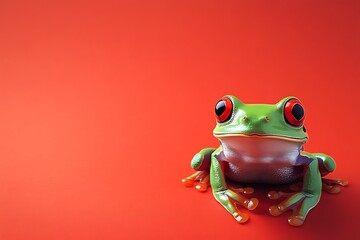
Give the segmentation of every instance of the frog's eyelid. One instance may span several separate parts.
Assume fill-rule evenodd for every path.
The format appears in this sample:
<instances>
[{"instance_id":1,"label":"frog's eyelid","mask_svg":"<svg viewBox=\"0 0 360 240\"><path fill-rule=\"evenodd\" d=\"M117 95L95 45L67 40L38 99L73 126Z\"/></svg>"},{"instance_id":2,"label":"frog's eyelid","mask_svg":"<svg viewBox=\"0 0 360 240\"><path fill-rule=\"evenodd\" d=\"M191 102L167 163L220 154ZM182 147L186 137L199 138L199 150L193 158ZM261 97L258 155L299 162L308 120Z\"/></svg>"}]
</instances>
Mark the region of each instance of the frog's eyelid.
<instances>
[{"instance_id":1,"label":"frog's eyelid","mask_svg":"<svg viewBox=\"0 0 360 240\"><path fill-rule=\"evenodd\" d=\"M238 98L232 95L225 95L223 98L225 97L230 99L234 105L244 105L244 103Z\"/></svg>"},{"instance_id":2,"label":"frog's eyelid","mask_svg":"<svg viewBox=\"0 0 360 240\"><path fill-rule=\"evenodd\" d=\"M276 104L277 108L282 109L283 109L283 108L288 101L292 99L296 99L296 100L300 101L297 97L293 96L288 96L282 99Z\"/></svg>"}]
</instances>

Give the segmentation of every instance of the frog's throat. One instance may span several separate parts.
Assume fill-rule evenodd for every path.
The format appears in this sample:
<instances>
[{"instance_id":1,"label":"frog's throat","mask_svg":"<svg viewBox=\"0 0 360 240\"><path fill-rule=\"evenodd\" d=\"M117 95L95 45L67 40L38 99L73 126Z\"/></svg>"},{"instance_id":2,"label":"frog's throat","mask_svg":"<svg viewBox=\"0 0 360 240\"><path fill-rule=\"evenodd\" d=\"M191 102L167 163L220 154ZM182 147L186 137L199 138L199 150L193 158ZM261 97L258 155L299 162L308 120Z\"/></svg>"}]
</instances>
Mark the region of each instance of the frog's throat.
<instances>
[{"instance_id":1,"label":"frog's throat","mask_svg":"<svg viewBox=\"0 0 360 240\"><path fill-rule=\"evenodd\" d=\"M234 137L244 137L261 138L265 138L278 139L287 141L304 143L307 142L308 138L307 137L303 138L295 138L283 136L271 135L252 134L234 133L216 133L212 134L217 138Z\"/></svg>"}]
</instances>

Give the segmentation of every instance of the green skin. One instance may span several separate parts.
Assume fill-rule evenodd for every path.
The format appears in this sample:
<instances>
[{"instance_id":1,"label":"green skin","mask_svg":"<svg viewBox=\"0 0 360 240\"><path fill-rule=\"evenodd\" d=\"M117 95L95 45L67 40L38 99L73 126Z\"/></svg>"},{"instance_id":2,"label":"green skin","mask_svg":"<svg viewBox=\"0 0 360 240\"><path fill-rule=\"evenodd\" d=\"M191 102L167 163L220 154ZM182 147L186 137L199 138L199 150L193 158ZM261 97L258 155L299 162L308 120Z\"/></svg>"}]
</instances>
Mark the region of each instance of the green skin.
<instances>
[{"instance_id":1,"label":"green skin","mask_svg":"<svg viewBox=\"0 0 360 240\"><path fill-rule=\"evenodd\" d=\"M207 148L202 150L193 157L191 164L192 168L198 171L196 176L210 172L210 183L215 199L240 223L247 222L248 216L238 210L238 204L251 210L255 209L259 201L255 198L247 199L236 191L229 188L226 181L227 177L231 176L235 181L251 183L259 182L273 184L268 178L260 178L267 173L267 168L272 168L277 176L282 177L274 167L279 166L279 173L288 169L291 173L277 183L291 183L299 180L303 182L301 189L296 193L270 192L268 197L275 199L286 196L286 200L277 205L271 206L269 210L272 215L276 216L290 209L294 210L293 214L288 220L289 224L295 226L302 225L309 211L319 203L322 190L322 176L335 170L335 162L331 157L320 153L310 153L303 151L303 146L309 138L303 126L294 127L287 122L284 117L284 109L286 102L295 97L286 97L275 105L263 104L245 104L233 96L225 96L232 101L233 109L230 119L222 123L218 122L213 132L214 136L219 139L221 146L217 148ZM229 166L236 160L230 158L242 158L241 148L237 149L236 144L226 148L230 138L233 142L237 140L240 144L245 141L264 142L269 140L275 142L274 148L279 145L287 151L286 146L296 146L288 150L293 155L292 159L284 162L279 162L273 159L269 162L244 163L241 159L233 172ZM257 159L262 159L268 150L256 152ZM192 176L182 181L199 180ZM246 172L241 170L249 165L253 166ZM256 174L261 175L257 179ZM295 169L302 169L300 172ZM247 192L242 188L243 193Z\"/></svg>"}]
</instances>

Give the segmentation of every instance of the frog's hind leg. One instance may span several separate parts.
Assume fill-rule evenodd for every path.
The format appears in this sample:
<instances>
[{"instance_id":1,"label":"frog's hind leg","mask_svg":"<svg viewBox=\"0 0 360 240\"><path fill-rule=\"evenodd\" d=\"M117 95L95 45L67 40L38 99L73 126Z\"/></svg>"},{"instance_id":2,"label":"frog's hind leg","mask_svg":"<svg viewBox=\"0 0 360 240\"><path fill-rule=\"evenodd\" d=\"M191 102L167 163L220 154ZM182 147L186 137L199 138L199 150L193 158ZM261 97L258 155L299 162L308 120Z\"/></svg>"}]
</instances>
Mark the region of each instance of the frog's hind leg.
<instances>
[{"instance_id":1,"label":"frog's hind leg","mask_svg":"<svg viewBox=\"0 0 360 240\"><path fill-rule=\"evenodd\" d=\"M313 155L317 157L319 164L319 170L321 174L321 176L324 176L334 171L336 167L335 161L330 156L320 153L314 153ZM347 180L337 179L330 179L322 178L322 189L328 193L335 194L335 193L339 193L342 189L338 186L345 186L349 185Z\"/></svg>"},{"instance_id":2,"label":"frog's hind leg","mask_svg":"<svg viewBox=\"0 0 360 240\"><path fill-rule=\"evenodd\" d=\"M196 183L195 188L200 191L206 191L207 189L210 185L210 179L209 174L211 162L211 155L215 150L215 148L206 148L204 149L203 149L192 158L191 164L192 168L197 171L198 172L196 172L190 176L183 179L182 180L184 186L191 187L193 186L196 181Z\"/></svg>"}]
</instances>

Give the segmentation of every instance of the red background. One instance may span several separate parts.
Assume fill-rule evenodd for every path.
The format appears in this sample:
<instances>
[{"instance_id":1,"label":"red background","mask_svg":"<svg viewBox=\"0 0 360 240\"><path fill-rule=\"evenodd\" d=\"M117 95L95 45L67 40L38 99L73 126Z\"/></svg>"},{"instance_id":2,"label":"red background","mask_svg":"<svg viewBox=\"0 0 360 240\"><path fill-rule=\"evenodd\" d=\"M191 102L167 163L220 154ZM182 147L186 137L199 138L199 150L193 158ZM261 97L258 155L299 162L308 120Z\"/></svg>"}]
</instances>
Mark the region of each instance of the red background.
<instances>
[{"instance_id":1,"label":"red background","mask_svg":"<svg viewBox=\"0 0 360 240\"><path fill-rule=\"evenodd\" d=\"M0 240L23 239L222 239L239 238L256 239L275 236L279 239L325 239L359 239L359 126L360 6L359 1L206 1L51 1L0 1ZM276 218L269 215L266 208L274 203L265 198L268 187L254 189L262 201L258 209L250 213L251 221L241 226L214 200L210 191L203 194L182 186L180 180L193 172L190 166L191 157L201 148L218 145L212 133L215 123L213 108L217 100L224 94L234 94L246 103L275 103L287 95L294 95L301 99L307 111L306 127L311 138L305 148L311 152L324 152L336 158L338 167L331 177L348 179L351 184L338 195L324 194L318 206L311 211L304 226L295 229L287 224L288 214Z\"/></svg>"}]
</instances>

